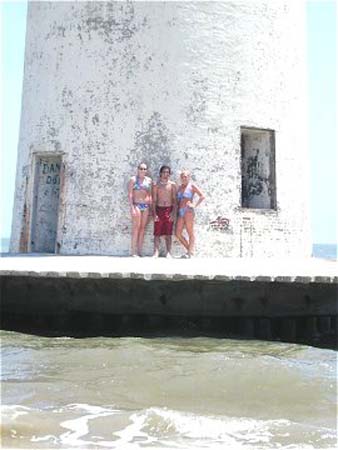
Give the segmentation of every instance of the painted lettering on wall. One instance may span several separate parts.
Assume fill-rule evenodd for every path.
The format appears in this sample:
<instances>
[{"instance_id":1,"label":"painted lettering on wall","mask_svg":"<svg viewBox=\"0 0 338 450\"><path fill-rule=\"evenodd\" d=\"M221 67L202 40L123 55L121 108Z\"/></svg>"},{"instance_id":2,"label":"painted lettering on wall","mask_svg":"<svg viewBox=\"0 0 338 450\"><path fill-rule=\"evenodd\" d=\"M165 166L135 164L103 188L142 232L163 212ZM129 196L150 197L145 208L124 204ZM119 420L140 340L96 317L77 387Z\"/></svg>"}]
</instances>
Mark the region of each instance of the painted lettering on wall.
<instances>
[{"instance_id":1,"label":"painted lettering on wall","mask_svg":"<svg viewBox=\"0 0 338 450\"><path fill-rule=\"evenodd\" d=\"M51 162L40 160L41 173L44 177L45 184L50 185L59 185L60 183L60 167L61 167L60 163L56 162Z\"/></svg>"},{"instance_id":2,"label":"painted lettering on wall","mask_svg":"<svg viewBox=\"0 0 338 450\"><path fill-rule=\"evenodd\" d=\"M46 184L48 184L59 185L60 183L60 176L58 175L53 176L53 177L49 175L46 178Z\"/></svg>"},{"instance_id":3,"label":"painted lettering on wall","mask_svg":"<svg viewBox=\"0 0 338 450\"><path fill-rule=\"evenodd\" d=\"M41 163L43 167L42 172L44 174L49 174L60 173L60 163L50 163L40 160L40 165Z\"/></svg>"}]
</instances>

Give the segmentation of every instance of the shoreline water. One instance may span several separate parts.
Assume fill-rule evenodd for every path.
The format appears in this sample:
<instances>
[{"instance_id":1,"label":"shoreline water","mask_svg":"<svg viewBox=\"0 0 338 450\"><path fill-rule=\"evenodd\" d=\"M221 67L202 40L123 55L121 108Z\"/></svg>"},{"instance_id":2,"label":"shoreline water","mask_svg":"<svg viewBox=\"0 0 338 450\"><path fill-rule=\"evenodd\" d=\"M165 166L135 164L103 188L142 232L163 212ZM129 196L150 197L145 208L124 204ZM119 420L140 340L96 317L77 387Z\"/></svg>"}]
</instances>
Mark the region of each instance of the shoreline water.
<instances>
[{"instance_id":1,"label":"shoreline water","mask_svg":"<svg viewBox=\"0 0 338 450\"><path fill-rule=\"evenodd\" d=\"M296 344L209 338L92 338L88 339L46 338L11 332L1 332L3 361L2 388L3 448L48 449L94 448L121 449L161 448L196 449L207 448L241 450L267 450L272 448L333 449L336 441L336 352Z\"/></svg>"}]
</instances>

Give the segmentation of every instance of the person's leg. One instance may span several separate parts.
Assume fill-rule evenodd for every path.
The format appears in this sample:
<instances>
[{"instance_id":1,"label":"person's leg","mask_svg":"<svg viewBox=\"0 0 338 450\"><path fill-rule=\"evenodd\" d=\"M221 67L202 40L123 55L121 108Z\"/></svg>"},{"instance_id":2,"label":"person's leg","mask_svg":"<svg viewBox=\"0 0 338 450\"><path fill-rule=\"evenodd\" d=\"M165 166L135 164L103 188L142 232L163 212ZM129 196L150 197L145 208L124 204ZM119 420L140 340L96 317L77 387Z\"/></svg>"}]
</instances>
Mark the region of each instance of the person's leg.
<instances>
[{"instance_id":1,"label":"person's leg","mask_svg":"<svg viewBox=\"0 0 338 450\"><path fill-rule=\"evenodd\" d=\"M131 250L132 256L138 256L138 252L137 248L138 246L138 238L141 220L141 213L138 207L136 205L135 207L136 215L132 217L132 229L131 246Z\"/></svg>"},{"instance_id":2,"label":"person's leg","mask_svg":"<svg viewBox=\"0 0 338 450\"><path fill-rule=\"evenodd\" d=\"M178 217L176 227L176 236L177 238L184 247L185 247L188 252L189 249L189 244L182 234L183 233L184 223L184 217Z\"/></svg>"},{"instance_id":3,"label":"person's leg","mask_svg":"<svg viewBox=\"0 0 338 450\"><path fill-rule=\"evenodd\" d=\"M185 215L185 224L187 232L189 237L188 254L189 256L193 256L194 252L195 237L194 232L194 213L190 211L187 211Z\"/></svg>"},{"instance_id":4,"label":"person's leg","mask_svg":"<svg viewBox=\"0 0 338 450\"><path fill-rule=\"evenodd\" d=\"M166 235L165 238L166 246L166 250L167 252L166 257L169 258L171 257L172 241L172 236L170 235Z\"/></svg>"},{"instance_id":5,"label":"person's leg","mask_svg":"<svg viewBox=\"0 0 338 450\"><path fill-rule=\"evenodd\" d=\"M138 249L138 253L140 257L142 255L142 251L144 239L145 229L147 222L148 222L149 208L146 208L141 214L139 231L138 236L138 243L137 245Z\"/></svg>"},{"instance_id":6,"label":"person's leg","mask_svg":"<svg viewBox=\"0 0 338 450\"><path fill-rule=\"evenodd\" d=\"M171 258L172 242L172 237L174 224L172 218L171 214L172 214L173 207L171 207L166 209L166 220L164 230L165 239L166 247L166 256L167 258Z\"/></svg>"},{"instance_id":7,"label":"person's leg","mask_svg":"<svg viewBox=\"0 0 338 450\"><path fill-rule=\"evenodd\" d=\"M154 252L153 256L157 258L159 255L160 238L160 236L156 236L155 234L154 239Z\"/></svg>"},{"instance_id":8,"label":"person's leg","mask_svg":"<svg viewBox=\"0 0 338 450\"><path fill-rule=\"evenodd\" d=\"M154 222L154 252L153 257L157 258L159 255L160 240L161 232L162 225L161 220L160 212L158 208L156 208L157 220L158 221Z\"/></svg>"}]
</instances>

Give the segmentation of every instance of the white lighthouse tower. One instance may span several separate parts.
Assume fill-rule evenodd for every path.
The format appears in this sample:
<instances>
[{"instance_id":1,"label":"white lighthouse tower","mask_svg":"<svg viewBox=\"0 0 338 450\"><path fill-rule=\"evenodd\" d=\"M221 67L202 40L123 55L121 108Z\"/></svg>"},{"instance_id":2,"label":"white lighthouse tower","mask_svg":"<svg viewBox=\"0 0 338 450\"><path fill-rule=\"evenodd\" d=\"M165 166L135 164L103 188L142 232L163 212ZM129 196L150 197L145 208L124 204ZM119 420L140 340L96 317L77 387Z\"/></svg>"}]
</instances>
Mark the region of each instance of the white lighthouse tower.
<instances>
[{"instance_id":1,"label":"white lighthouse tower","mask_svg":"<svg viewBox=\"0 0 338 450\"><path fill-rule=\"evenodd\" d=\"M29 2L28 12L22 111L11 244L12 252L45 252L67 254L97 254L128 255L130 246L130 221L126 189L127 181L140 161L146 161L155 177L161 164L170 164L176 177L180 169L189 169L206 195L206 201L196 213L197 254L201 256L262 257L302 257L311 255L309 212L305 39L305 6L302 1L288 0L273 1L267 0L247 1L237 0L220 2L56 2ZM152 227L150 223L146 237L146 252L152 252Z\"/></svg>"}]
</instances>

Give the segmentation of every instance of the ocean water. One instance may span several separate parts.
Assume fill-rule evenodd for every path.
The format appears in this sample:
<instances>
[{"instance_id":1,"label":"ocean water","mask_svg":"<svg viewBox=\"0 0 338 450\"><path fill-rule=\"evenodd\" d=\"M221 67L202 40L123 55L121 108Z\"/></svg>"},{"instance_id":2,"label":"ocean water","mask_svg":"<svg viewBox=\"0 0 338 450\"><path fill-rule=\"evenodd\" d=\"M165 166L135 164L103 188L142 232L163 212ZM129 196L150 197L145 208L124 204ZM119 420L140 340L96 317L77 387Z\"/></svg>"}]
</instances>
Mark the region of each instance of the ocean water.
<instances>
[{"instance_id":1,"label":"ocean water","mask_svg":"<svg viewBox=\"0 0 338 450\"><path fill-rule=\"evenodd\" d=\"M336 373L337 365L336 352L299 345L270 342L204 338L154 338L92 338L81 339L36 337L12 332L2 332L2 448L44 449L48 448L123 449L135 448L216 449L333 449L337 446L336 402L337 396Z\"/></svg>"},{"instance_id":2,"label":"ocean water","mask_svg":"<svg viewBox=\"0 0 338 450\"><path fill-rule=\"evenodd\" d=\"M337 245L333 244L313 244L313 249L312 253L313 257L320 258L328 259L337 260Z\"/></svg>"},{"instance_id":3,"label":"ocean water","mask_svg":"<svg viewBox=\"0 0 338 450\"><path fill-rule=\"evenodd\" d=\"M7 253L9 250L10 239L8 238L1 238L0 241L0 253Z\"/></svg>"},{"instance_id":4,"label":"ocean water","mask_svg":"<svg viewBox=\"0 0 338 450\"><path fill-rule=\"evenodd\" d=\"M30 449L231 449L263 450L268 449L337 449L337 351L287 343L207 338L88 338L78 339L66 337L52 338L2 331L1 336L1 448ZM317 257L332 257L332 252L316 248Z\"/></svg>"}]
</instances>

